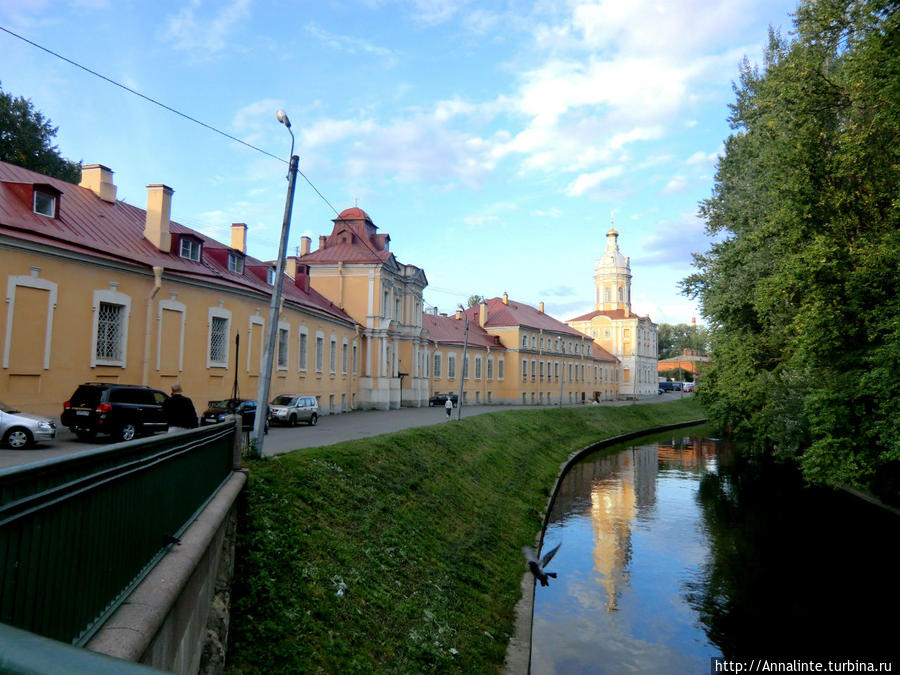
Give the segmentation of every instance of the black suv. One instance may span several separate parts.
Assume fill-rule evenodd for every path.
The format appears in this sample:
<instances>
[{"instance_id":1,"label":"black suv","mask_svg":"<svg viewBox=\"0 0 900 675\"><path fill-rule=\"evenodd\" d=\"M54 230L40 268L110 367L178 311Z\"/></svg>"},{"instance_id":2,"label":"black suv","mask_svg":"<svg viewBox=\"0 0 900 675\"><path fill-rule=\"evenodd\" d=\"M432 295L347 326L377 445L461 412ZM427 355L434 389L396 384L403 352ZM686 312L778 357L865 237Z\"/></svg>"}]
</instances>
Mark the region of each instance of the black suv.
<instances>
[{"instance_id":1,"label":"black suv","mask_svg":"<svg viewBox=\"0 0 900 675\"><path fill-rule=\"evenodd\" d=\"M448 398L450 399L454 407L456 407L458 400L458 395L453 393L445 394L439 394L437 393L429 399L429 407L436 406L444 407Z\"/></svg>"},{"instance_id":2,"label":"black suv","mask_svg":"<svg viewBox=\"0 0 900 675\"><path fill-rule=\"evenodd\" d=\"M200 426L215 424L224 421L227 415L240 415L242 419L242 430L247 431L254 428L257 405L257 401L253 399L227 399L209 401L207 410L200 417ZM268 415L264 425L264 433L268 433L269 422Z\"/></svg>"},{"instance_id":3,"label":"black suv","mask_svg":"<svg viewBox=\"0 0 900 675\"><path fill-rule=\"evenodd\" d=\"M93 440L98 433L108 434L118 441L129 441L137 436L169 429L161 406L168 397L165 393L145 386L103 383L86 383L79 386L69 400L64 403L61 424L69 428L82 440Z\"/></svg>"}]
</instances>

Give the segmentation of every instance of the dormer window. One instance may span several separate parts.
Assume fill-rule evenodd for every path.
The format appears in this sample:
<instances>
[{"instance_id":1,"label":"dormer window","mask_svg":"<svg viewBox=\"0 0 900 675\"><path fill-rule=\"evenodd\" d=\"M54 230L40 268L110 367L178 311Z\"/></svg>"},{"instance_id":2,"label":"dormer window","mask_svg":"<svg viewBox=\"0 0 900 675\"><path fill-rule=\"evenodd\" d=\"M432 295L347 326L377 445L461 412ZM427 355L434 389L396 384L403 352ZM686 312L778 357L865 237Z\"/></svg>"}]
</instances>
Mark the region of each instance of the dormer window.
<instances>
[{"instance_id":1,"label":"dormer window","mask_svg":"<svg viewBox=\"0 0 900 675\"><path fill-rule=\"evenodd\" d=\"M37 214L52 218L56 218L58 209L58 198L61 193L55 188L49 185L34 185L33 196L33 211Z\"/></svg>"},{"instance_id":2,"label":"dormer window","mask_svg":"<svg viewBox=\"0 0 900 675\"><path fill-rule=\"evenodd\" d=\"M200 260L201 246L200 242L188 237L182 236L180 239L179 253L180 257L197 262Z\"/></svg>"},{"instance_id":3,"label":"dormer window","mask_svg":"<svg viewBox=\"0 0 900 675\"><path fill-rule=\"evenodd\" d=\"M267 270L267 283L271 285L275 284L276 271L275 267L269 267Z\"/></svg>"},{"instance_id":4,"label":"dormer window","mask_svg":"<svg viewBox=\"0 0 900 675\"><path fill-rule=\"evenodd\" d=\"M229 271L239 274L243 274L244 262L243 256L235 252L229 252L228 257L228 267Z\"/></svg>"}]
</instances>

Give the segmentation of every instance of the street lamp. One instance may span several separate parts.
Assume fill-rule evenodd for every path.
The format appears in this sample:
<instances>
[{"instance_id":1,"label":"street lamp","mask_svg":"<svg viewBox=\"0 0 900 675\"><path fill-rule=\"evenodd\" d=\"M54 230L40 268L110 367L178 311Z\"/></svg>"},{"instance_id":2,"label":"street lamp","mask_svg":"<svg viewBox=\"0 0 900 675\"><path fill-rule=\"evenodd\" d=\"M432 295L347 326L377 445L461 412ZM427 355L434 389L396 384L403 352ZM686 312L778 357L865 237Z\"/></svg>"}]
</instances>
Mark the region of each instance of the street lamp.
<instances>
[{"instance_id":1,"label":"street lamp","mask_svg":"<svg viewBox=\"0 0 900 675\"><path fill-rule=\"evenodd\" d=\"M457 407L457 421L461 420L461 413L463 405L463 388L466 371L467 361L466 361L469 324L467 313L466 313L461 304L458 304L458 308L462 313L465 319L464 347L462 357L462 362L460 372L460 380Z\"/></svg>"},{"instance_id":2,"label":"street lamp","mask_svg":"<svg viewBox=\"0 0 900 675\"><path fill-rule=\"evenodd\" d=\"M288 236L290 225L294 192L299 162L298 156L293 154L294 148L294 138L289 118L283 110L279 109L276 113L277 120L285 126L291 135L291 153L287 179L289 183L285 206L281 236L269 313L269 322L263 360L263 373L261 374L258 391L256 416L253 431L253 438L255 442L255 457L262 457L263 451L265 425L268 411L268 401L272 371L272 366L278 326L278 311L280 306Z\"/></svg>"}]
</instances>

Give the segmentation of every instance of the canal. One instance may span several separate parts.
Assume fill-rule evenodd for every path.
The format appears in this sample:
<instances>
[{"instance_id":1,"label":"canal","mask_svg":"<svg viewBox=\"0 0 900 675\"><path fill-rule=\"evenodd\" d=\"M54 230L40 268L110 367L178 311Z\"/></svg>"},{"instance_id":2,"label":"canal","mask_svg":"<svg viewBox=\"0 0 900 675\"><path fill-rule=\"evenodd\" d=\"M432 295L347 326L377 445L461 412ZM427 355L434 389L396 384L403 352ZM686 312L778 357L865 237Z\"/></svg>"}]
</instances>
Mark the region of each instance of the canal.
<instances>
[{"instance_id":1,"label":"canal","mask_svg":"<svg viewBox=\"0 0 900 675\"><path fill-rule=\"evenodd\" d=\"M750 458L733 446L709 437L707 427L694 427L642 439L586 457L573 466L561 484L545 531L543 551L562 544L547 569L560 575L535 591L531 664L533 673L709 673L712 657L782 660L841 658L856 662L891 661L898 653L897 616L900 603L898 544L900 517L837 490L807 487L794 469L783 464Z\"/></svg>"}]
</instances>

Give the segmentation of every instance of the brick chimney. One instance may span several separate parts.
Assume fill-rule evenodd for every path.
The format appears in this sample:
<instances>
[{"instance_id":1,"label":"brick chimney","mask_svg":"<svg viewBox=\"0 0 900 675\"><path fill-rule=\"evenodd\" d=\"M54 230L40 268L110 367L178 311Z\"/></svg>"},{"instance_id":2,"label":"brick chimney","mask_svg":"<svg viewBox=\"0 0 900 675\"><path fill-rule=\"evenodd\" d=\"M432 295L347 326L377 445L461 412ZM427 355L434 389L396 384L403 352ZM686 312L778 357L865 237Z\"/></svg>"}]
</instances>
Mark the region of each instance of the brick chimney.
<instances>
[{"instance_id":1,"label":"brick chimney","mask_svg":"<svg viewBox=\"0 0 900 675\"><path fill-rule=\"evenodd\" d=\"M144 236L160 250L168 253L171 249L170 216L171 212L171 200L174 189L162 184L147 185L148 198L145 223Z\"/></svg>"},{"instance_id":2,"label":"brick chimney","mask_svg":"<svg viewBox=\"0 0 900 675\"><path fill-rule=\"evenodd\" d=\"M99 197L107 202L114 203L116 199L116 187L113 182L112 176L113 174L112 170L105 166L100 164L93 164L82 167L80 186L91 190Z\"/></svg>"},{"instance_id":3,"label":"brick chimney","mask_svg":"<svg viewBox=\"0 0 900 675\"><path fill-rule=\"evenodd\" d=\"M247 225L244 223L233 223L231 226L231 248L239 251L242 253L246 253L246 241Z\"/></svg>"},{"instance_id":4,"label":"brick chimney","mask_svg":"<svg viewBox=\"0 0 900 675\"><path fill-rule=\"evenodd\" d=\"M294 283L296 287L307 293L308 293L310 289L309 266L302 264L297 264L297 259L294 257L295 269Z\"/></svg>"},{"instance_id":5,"label":"brick chimney","mask_svg":"<svg viewBox=\"0 0 900 675\"><path fill-rule=\"evenodd\" d=\"M323 249L325 248L326 240L327 237L324 235L320 235L319 238L319 249Z\"/></svg>"},{"instance_id":6,"label":"brick chimney","mask_svg":"<svg viewBox=\"0 0 900 675\"><path fill-rule=\"evenodd\" d=\"M488 316L489 314L488 310L488 306L486 302L482 302L479 306L479 326L484 327L488 320Z\"/></svg>"},{"instance_id":7,"label":"brick chimney","mask_svg":"<svg viewBox=\"0 0 900 675\"><path fill-rule=\"evenodd\" d=\"M300 256L306 255L310 252L311 238L308 236L302 236L300 246Z\"/></svg>"}]
</instances>

